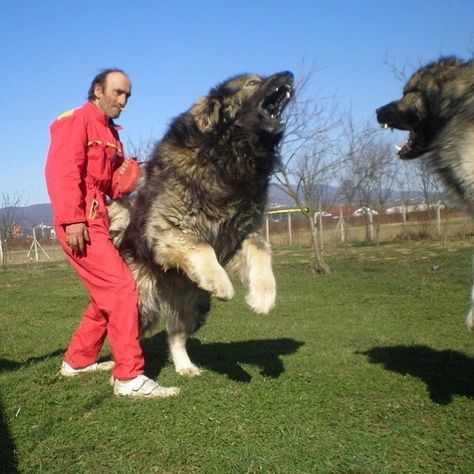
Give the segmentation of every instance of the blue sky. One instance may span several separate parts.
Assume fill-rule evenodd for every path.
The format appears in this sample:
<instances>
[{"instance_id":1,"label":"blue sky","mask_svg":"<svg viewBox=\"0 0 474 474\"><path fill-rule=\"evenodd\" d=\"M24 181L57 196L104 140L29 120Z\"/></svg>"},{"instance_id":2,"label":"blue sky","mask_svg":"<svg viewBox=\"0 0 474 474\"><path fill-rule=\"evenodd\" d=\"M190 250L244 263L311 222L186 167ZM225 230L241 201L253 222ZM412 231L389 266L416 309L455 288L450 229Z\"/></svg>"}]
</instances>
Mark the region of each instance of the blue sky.
<instances>
[{"instance_id":1,"label":"blue sky","mask_svg":"<svg viewBox=\"0 0 474 474\"><path fill-rule=\"evenodd\" d=\"M394 77L386 61L398 67L415 66L452 53L468 59L474 53L474 2L470 0L353 0L243 0L237 1L215 0L132 1L118 0L0 0L0 162L0 195L23 192L25 204L48 202L43 175L44 161L49 143L49 124L60 113L83 103L92 77L104 67L116 66L127 70L133 82L133 95L119 122L123 126L122 141L137 143L160 138L171 119L187 109L197 97L205 94L214 85L237 73L250 72L266 74L289 69L298 74L315 66L316 72L307 94L319 97L336 95L341 109L352 108L354 116L361 121L374 120L374 109L398 96L402 86Z\"/></svg>"}]
</instances>

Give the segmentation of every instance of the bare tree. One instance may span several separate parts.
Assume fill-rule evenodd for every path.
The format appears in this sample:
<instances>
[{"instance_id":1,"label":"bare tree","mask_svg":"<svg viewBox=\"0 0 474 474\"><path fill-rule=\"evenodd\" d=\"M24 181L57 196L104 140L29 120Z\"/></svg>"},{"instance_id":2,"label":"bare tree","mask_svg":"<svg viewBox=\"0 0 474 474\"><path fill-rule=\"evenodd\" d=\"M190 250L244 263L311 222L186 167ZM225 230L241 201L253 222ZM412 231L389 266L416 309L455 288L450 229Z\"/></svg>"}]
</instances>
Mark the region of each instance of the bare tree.
<instances>
[{"instance_id":1,"label":"bare tree","mask_svg":"<svg viewBox=\"0 0 474 474\"><path fill-rule=\"evenodd\" d=\"M282 159L276 177L276 185L289 196L290 196L307 220L311 234L314 257L314 263L313 268L316 273L323 274L329 273L330 269L324 259L322 248L322 237L318 229L318 215L328 204L329 199L326 186L331 180L334 171L340 163L335 153L337 139L336 132L340 122L336 116L336 101L330 98L326 99L306 98L304 96L313 73L304 74L296 86L296 96L289 106L287 113L286 137L282 149Z\"/></svg>"},{"instance_id":2,"label":"bare tree","mask_svg":"<svg viewBox=\"0 0 474 474\"><path fill-rule=\"evenodd\" d=\"M2 193L2 197L0 203L0 244L2 249L0 263L1 266L6 266L7 257L7 253L10 240L13 238L13 233L14 224L19 222L18 221L22 218L23 214L21 207L25 205L24 192L16 192L15 194L11 195L7 193Z\"/></svg>"},{"instance_id":3,"label":"bare tree","mask_svg":"<svg viewBox=\"0 0 474 474\"><path fill-rule=\"evenodd\" d=\"M439 179L437 174L432 169L432 168L426 160L417 160L414 164L415 171L418 179L415 182L418 191L420 192L427 207L429 217L432 218L432 211L439 201L443 201L444 190L443 186Z\"/></svg>"},{"instance_id":4,"label":"bare tree","mask_svg":"<svg viewBox=\"0 0 474 474\"><path fill-rule=\"evenodd\" d=\"M352 117L345 123L346 151L346 165L339 179L339 187L346 201L352 203L357 203L364 212L366 220L366 240L373 241L374 214L382 215L386 213L387 205L392 195L397 175L397 163L393 156L393 144L381 137L379 130L369 125L364 125L360 127L355 126ZM378 240L380 228L380 221L376 220L377 240Z\"/></svg>"},{"instance_id":5,"label":"bare tree","mask_svg":"<svg viewBox=\"0 0 474 474\"><path fill-rule=\"evenodd\" d=\"M408 220L407 215L413 203L416 188L415 184L416 180L416 176L414 168L403 163L399 162L396 183L399 194L399 200L401 208L403 227L403 235L408 241L410 238L410 234L408 228Z\"/></svg>"},{"instance_id":6,"label":"bare tree","mask_svg":"<svg viewBox=\"0 0 474 474\"><path fill-rule=\"evenodd\" d=\"M140 137L137 141L133 141L129 138L126 143L127 156L130 156L136 158L138 162L142 163L148 160L153 150L156 143L155 139L151 137L147 139L144 139Z\"/></svg>"}]
</instances>

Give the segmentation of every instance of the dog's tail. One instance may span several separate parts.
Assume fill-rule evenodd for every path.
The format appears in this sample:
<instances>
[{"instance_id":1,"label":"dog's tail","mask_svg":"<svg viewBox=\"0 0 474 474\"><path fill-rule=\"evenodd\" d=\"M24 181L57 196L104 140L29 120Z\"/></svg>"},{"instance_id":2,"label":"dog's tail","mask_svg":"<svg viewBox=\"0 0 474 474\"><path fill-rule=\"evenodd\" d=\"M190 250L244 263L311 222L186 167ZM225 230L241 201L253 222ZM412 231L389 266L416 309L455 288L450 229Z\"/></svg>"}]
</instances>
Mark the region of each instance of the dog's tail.
<instances>
[{"instance_id":1,"label":"dog's tail","mask_svg":"<svg viewBox=\"0 0 474 474\"><path fill-rule=\"evenodd\" d=\"M112 201L107 205L107 209L109 220L109 229L114 245L118 248L124 235L125 230L130 222L130 210L132 206L132 201L127 197L121 199Z\"/></svg>"}]
</instances>

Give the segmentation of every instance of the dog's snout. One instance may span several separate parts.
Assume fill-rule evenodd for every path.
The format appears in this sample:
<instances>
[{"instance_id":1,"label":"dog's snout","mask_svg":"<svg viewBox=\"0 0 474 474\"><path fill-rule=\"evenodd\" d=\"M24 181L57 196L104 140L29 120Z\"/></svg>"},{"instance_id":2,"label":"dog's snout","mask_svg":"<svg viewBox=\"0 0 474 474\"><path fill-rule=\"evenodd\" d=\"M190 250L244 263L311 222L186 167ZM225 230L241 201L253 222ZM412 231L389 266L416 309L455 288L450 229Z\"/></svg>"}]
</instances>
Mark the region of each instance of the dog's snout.
<instances>
[{"instance_id":1,"label":"dog's snout","mask_svg":"<svg viewBox=\"0 0 474 474\"><path fill-rule=\"evenodd\" d=\"M273 77L283 78L289 82L293 82L294 78L294 74L290 71L286 70L288 71L283 71L275 74Z\"/></svg>"},{"instance_id":2,"label":"dog's snout","mask_svg":"<svg viewBox=\"0 0 474 474\"><path fill-rule=\"evenodd\" d=\"M387 111L391 106L392 103L388 104L387 104L376 109L376 116L379 123L383 123L387 122L388 118L387 115Z\"/></svg>"},{"instance_id":3,"label":"dog's snout","mask_svg":"<svg viewBox=\"0 0 474 474\"><path fill-rule=\"evenodd\" d=\"M376 109L376 116L378 121L380 122L380 117L382 113L383 109L383 107L380 107Z\"/></svg>"}]
</instances>

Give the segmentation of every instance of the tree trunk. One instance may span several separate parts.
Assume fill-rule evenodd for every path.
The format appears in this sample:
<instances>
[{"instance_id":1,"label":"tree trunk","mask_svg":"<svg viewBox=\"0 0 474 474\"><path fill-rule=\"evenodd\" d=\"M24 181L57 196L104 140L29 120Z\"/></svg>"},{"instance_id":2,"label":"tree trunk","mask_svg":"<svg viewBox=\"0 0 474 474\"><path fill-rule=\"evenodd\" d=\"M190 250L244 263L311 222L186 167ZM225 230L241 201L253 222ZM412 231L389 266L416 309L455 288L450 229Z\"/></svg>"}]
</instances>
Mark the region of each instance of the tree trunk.
<instances>
[{"instance_id":1,"label":"tree trunk","mask_svg":"<svg viewBox=\"0 0 474 474\"><path fill-rule=\"evenodd\" d=\"M314 257L314 265L313 269L315 273L325 275L331 273L330 266L325 262L323 254L318 230L314 216L309 215L308 218L310 226L311 234L311 238Z\"/></svg>"}]
</instances>

